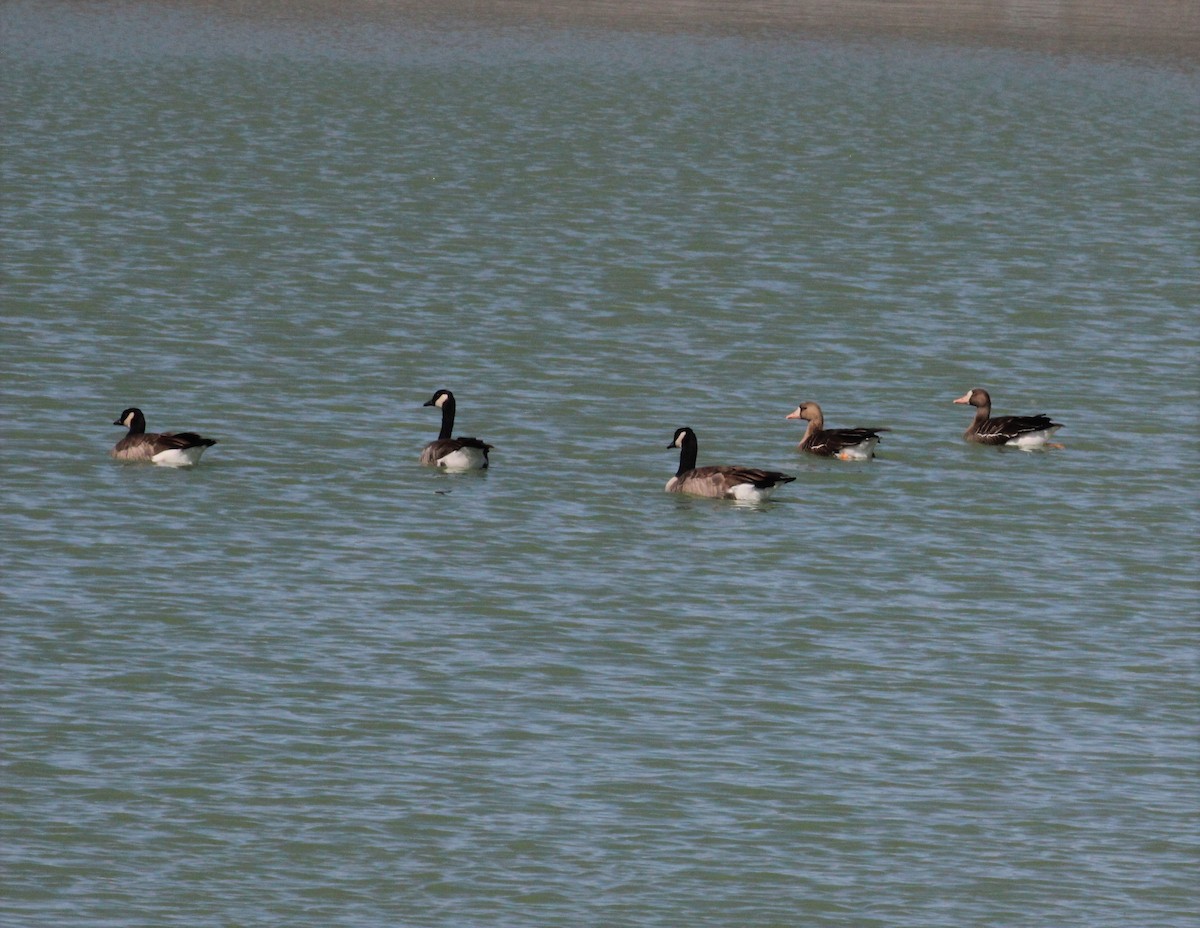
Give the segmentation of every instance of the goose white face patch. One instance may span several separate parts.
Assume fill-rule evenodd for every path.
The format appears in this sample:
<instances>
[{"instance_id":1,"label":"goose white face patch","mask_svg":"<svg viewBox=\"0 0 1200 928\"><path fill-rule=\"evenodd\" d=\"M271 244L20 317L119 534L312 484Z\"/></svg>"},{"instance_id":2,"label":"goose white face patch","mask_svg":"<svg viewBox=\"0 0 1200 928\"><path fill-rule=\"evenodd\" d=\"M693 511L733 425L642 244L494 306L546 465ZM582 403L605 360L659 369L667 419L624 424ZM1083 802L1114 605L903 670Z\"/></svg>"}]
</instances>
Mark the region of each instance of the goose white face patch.
<instances>
[{"instance_id":1,"label":"goose white face patch","mask_svg":"<svg viewBox=\"0 0 1200 928\"><path fill-rule=\"evenodd\" d=\"M130 413L123 419L123 425L127 426L127 427L131 426L134 419L134 413Z\"/></svg>"},{"instance_id":2,"label":"goose white face patch","mask_svg":"<svg viewBox=\"0 0 1200 928\"><path fill-rule=\"evenodd\" d=\"M436 407L441 408L444 404L447 398L447 394L443 393L439 394L434 404Z\"/></svg>"}]
</instances>

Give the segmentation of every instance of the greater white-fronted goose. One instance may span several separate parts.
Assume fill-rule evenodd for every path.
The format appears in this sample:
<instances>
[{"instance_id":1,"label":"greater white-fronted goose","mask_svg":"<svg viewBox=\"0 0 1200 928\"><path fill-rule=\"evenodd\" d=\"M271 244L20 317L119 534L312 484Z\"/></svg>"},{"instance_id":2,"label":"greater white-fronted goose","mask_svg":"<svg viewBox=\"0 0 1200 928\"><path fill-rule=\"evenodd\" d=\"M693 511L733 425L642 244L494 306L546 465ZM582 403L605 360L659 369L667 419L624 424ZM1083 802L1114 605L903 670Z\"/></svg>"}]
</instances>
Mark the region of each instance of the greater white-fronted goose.
<instances>
[{"instance_id":1,"label":"greater white-fronted goose","mask_svg":"<svg viewBox=\"0 0 1200 928\"><path fill-rule=\"evenodd\" d=\"M970 405L976 408L974 420L964 434L966 440L988 445L1011 446L1027 450L1045 447L1062 447L1052 443L1048 444L1049 440L1062 425L1053 421L1046 415L991 417L991 397L985 389L973 388L960 398L955 399L953 403Z\"/></svg>"},{"instance_id":2,"label":"greater white-fronted goose","mask_svg":"<svg viewBox=\"0 0 1200 928\"><path fill-rule=\"evenodd\" d=\"M890 429L884 428L825 429L823 414L818 404L814 402L802 402L793 412L787 415L786 419L799 419L807 422L806 430L796 450L820 456L835 457L841 460L856 461L870 460L874 455L874 449L879 441L879 433Z\"/></svg>"},{"instance_id":3,"label":"greater white-fronted goose","mask_svg":"<svg viewBox=\"0 0 1200 928\"><path fill-rule=\"evenodd\" d=\"M438 390L424 406L441 408L442 422L438 438L424 446L419 461L420 465L434 466L450 470L474 470L485 469L489 466L488 453L493 446L473 437L452 437L456 406L453 394L447 390Z\"/></svg>"},{"instance_id":4,"label":"greater white-fronted goose","mask_svg":"<svg viewBox=\"0 0 1200 928\"><path fill-rule=\"evenodd\" d=\"M778 487L797 478L780 472L740 466L714 466L696 467L698 448L697 437L692 429L685 427L676 430L673 440L667 448L680 448L680 461L678 470L665 486L666 491L707 497L756 502L768 499Z\"/></svg>"},{"instance_id":5,"label":"greater white-fronted goose","mask_svg":"<svg viewBox=\"0 0 1200 928\"><path fill-rule=\"evenodd\" d=\"M193 432L169 433L145 433L145 417L140 409L132 407L124 410L112 424L129 428L127 434L112 448L111 455L116 459L129 462L151 462L158 465L180 467L192 466L198 463L205 449L217 443L215 439L205 438Z\"/></svg>"}]
</instances>

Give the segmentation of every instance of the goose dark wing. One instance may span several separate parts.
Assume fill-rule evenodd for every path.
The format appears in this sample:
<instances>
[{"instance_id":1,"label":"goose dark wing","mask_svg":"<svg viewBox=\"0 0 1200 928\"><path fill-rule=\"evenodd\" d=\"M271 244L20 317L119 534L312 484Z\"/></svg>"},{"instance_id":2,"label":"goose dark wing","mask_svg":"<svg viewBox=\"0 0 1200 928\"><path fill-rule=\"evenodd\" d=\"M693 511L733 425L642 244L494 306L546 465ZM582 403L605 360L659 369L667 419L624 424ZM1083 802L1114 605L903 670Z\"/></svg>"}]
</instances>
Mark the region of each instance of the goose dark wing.
<instances>
[{"instance_id":1,"label":"goose dark wing","mask_svg":"<svg viewBox=\"0 0 1200 928\"><path fill-rule=\"evenodd\" d=\"M199 446L208 447L216 444L218 440L205 438L194 432L182 432L180 433L164 433L154 436L154 443L159 450L179 449L180 450Z\"/></svg>"},{"instance_id":2,"label":"goose dark wing","mask_svg":"<svg viewBox=\"0 0 1200 928\"><path fill-rule=\"evenodd\" d=\"M816 434L805 449L817 455L832 456L845 449L855 447L873 439L878 439L878 433L890 430L886 428L848 428L824 430Z\"/></svg>"},{"instance_id":3,"label":"goose dark wing","mask_svg":"<svg viewBox=\"0 0 1200 928\"><path fill-rule=\"evenodd\" d=\"M796 480L795 477L779 472L756 468L736 466L714 468L723 474L730 483L746 483L761 489L765 489ZM700 468L704 470L708 468Z\"/></svg>"},{"instance_id":4,"label":"goose dark wing","mask_svg":"<svg viewBox=\"0 0 1200 928\"><path fill-rule=\"evenodd\" d=\"M1042 431L1059 426L1048 415L1039 414L1031 416L1002 416L989 419L980 426L976 434L981 438L997 441L1009 441L1022 435Z\"/></svg>"}]
</instances>

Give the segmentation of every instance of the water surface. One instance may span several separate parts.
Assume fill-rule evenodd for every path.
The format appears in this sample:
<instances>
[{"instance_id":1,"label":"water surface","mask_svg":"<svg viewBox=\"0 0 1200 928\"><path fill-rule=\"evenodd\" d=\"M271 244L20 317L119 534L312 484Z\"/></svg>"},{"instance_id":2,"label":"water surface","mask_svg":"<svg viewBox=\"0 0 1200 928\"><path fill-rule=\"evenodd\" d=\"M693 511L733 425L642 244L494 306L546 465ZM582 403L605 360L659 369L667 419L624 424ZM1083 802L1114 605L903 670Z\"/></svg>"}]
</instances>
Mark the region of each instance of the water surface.
<instances>
[{"instance_id":1,"label":"water surface","mask_svg":"<svg viewBox=\"0 0 1200 928\"><path fill-rule=\"evenodd\" d=\"M385 19L362 25L201 15L189 7L75 7L19 2L0 9L4 53L2 486L3 923L15 925L526 925L1191 926L1196 905L1197 310L1197 77L1153 62L895 40L746 36ZM666 446L679 425L697 429L702 463L757 463L797 475L768 506L750 508L662 493L677 460ZM999 412L1054 414L1065 448L1041 455L976 448L960 440L969 414L949 401L975 385L990 388ZM120 409L137 404L153 429L193 428L221 442L190 471L118 465L107 459ZM421 404L440 386L459 396L459 430L497 445L488 474L441 476L414 463L438 418ZM816 399L832 425L889 425L877 461L855 466L799 458L789 410Z\"/></svg>"}]
</instances>

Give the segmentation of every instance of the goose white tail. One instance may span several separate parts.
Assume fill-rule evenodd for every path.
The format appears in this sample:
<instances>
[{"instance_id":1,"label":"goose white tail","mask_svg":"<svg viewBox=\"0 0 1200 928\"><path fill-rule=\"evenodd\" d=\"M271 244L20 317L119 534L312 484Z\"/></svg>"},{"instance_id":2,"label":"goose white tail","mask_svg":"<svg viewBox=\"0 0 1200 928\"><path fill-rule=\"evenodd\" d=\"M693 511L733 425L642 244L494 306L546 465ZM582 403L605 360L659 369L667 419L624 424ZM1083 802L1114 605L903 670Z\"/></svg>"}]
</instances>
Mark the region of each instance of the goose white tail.
<instances>
[{"instance_id":1,"label":"goose white tail","mask_svg":"<svg viewBox=\"0 0 1200 928\"><path fill-rule=\"evenodd\" d=\"M196 465L200 459L207 446L200 445L182 449L168 449L154 455L150 460L157 465L175 467L188 467Z\"/></svg>"}]
</instances>

